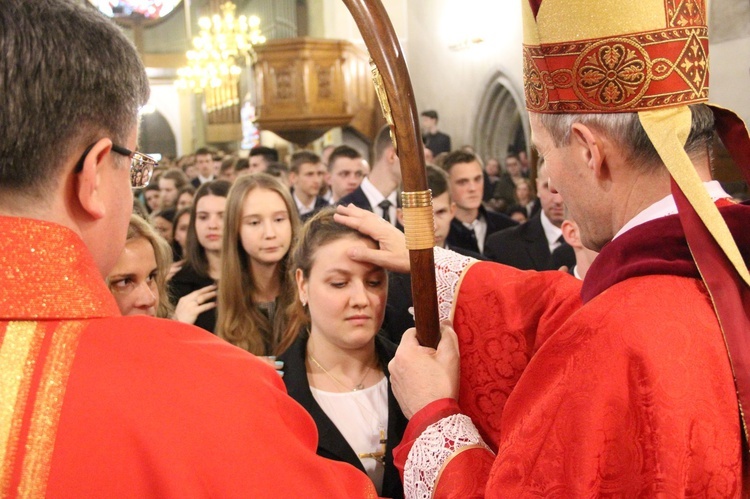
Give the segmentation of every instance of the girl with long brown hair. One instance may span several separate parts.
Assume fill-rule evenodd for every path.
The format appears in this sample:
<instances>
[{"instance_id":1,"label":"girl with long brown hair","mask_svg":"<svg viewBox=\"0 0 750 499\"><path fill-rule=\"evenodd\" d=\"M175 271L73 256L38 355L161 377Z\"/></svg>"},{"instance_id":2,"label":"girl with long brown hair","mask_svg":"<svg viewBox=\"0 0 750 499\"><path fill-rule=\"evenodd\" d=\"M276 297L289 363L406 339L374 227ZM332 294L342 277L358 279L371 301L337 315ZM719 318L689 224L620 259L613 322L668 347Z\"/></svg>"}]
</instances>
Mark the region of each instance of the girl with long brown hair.
<instances>
[{"instance_id":1,"label":"girl with long brown hair","mask_svg":"<svg viewBox=\"0 0 750 499\"><path fill-rule=\"evenodd\" d=\"M222 278L219 284L217 334L229 342L259 356L271 356L281 352L292 343L283 335L287 328L287 317L285 311L295 299L294 281L288 276L289 249L298 232L299 222L296 209L288 189L272 176L260 173L240 177L234 183L227 201L225 227L222 249Z\"/></svg>"},{"instance_id":2,"label":"girl with long brown hair","mask_svg":"<svg viewBox=\"0 0 750 499\"><path fill-rule=\"evenodd\" d=\"M215 333L216 319L216 282L221 278L221 250L226 200L230 185L227 181L218 180L204 183L197 191L191 210L187 236L185 263L170 281L170 293L176 305L173 318L178 321L192 324Z\"/></svg>"}]
</instances>

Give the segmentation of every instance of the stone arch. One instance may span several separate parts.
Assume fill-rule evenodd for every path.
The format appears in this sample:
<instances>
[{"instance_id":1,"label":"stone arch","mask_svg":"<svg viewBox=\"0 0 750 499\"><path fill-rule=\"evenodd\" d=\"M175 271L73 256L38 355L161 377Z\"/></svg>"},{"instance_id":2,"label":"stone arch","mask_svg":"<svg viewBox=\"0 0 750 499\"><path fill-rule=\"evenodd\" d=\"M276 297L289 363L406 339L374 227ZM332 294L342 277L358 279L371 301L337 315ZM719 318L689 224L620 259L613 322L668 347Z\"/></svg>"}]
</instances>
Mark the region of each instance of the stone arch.
<instances>
[{"instance_id":1,"label":"stone arch","mask_svg":"<svg viewBox=\"0 0 750 499\"><path fill-rule=\"evenodd\" d=\"M176 157L177 153L176 140L175 135L165 117L158 111L154 111L143 115L141 119L139 139L139 149L146 153L158 153L163 156Z\"/></svg>"},{"instance_id":2,"label":"stone arch","mask_svg":"<svg viewBox=\"0 0 750 499\"><path fill-rule=\"evenodd\" d=\"M530 137L528 115L525 111L524 102L521 92L517 91L510 79L501 71L496 71L487 84L480 100L474 127L474 132L476 152L484 159L495 157L501 161L509 151L518 152L522 150L529 151Z\"/></svg>"}]
</instances>

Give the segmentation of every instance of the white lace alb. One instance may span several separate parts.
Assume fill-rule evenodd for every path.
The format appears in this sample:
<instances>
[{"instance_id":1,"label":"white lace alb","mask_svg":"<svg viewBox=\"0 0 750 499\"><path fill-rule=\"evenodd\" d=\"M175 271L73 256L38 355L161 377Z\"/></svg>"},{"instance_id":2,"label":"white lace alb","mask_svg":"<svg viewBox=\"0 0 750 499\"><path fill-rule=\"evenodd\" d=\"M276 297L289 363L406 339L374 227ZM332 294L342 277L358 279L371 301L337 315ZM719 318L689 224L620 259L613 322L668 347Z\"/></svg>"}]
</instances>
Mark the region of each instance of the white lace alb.
<instances>
[{"instance_id":1,"label":"white lace alb","mask_svg":"<svg viewBox=\"0 0 750 499\"><path fill-rule=\"evenodd\" d=\"M435 247L434 253L438 306L440 320L449 319L451 314L454 296L459 281L465 269L477 260L454 252L443 248Z\"/></svg>"},{"instance_id":2,"label":"white lace alb","mask_svg":"<svg viewBox=\"0 0 750 499\"><path fill-rule=\"evenodd\" d=\"M456 452L467 446L481 446L489 450L469 417L462 414L455 414L442 419L431 425L417 438L410 451L404 469L404 486L405 498L431 499L437 478L445 462Z\"/></svg>"}]
</instances>

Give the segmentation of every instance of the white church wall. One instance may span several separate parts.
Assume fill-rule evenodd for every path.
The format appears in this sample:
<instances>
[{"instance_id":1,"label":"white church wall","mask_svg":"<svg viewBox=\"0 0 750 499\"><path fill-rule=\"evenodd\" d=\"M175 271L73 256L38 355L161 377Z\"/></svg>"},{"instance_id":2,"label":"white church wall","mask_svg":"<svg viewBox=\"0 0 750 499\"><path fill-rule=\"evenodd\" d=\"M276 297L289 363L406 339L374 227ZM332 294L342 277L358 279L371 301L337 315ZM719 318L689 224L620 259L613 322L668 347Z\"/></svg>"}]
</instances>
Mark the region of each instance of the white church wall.
<instances>
[{"instance_id":1,"label":"white church wall","mask_svg":"<svg viewBox=\"0 0 750 499\"><path fill-rule=\"evenodd\" d=\"M440 113L440 129L451 135L454 147L474 143L479 135L473 127L483 93L497 72L503 73L513 86L514 93L523 96L520 0L408 0L408 22L409 44L406 52L419 110L434 108ZM710 2L712 42L710 49L711 78L710 100L734 110L750 124L750 27L750 5L744 0L714 0ZM464 39L481 38L485 41L462 50L456 50L449 48Z\"/></svg>"},{"instance_id":2,"label":"white church wall","mask_svg":"<svg viewBox=\"0 0 750 499\"><path fill-rule=\"evenodd\" d=\"M419 110L436 109L440 116L439 128L451 136L454 149L466 143L477 147L474 125L481 99L485 89L500 71L506 77L516 95L523 96L522 75L522 30L520 20L520 1L462 0L414 0L409 2L409 48L407 56ZM484 42L460 47L461 43L481 37Z\"/></svg>"}]
</instances>

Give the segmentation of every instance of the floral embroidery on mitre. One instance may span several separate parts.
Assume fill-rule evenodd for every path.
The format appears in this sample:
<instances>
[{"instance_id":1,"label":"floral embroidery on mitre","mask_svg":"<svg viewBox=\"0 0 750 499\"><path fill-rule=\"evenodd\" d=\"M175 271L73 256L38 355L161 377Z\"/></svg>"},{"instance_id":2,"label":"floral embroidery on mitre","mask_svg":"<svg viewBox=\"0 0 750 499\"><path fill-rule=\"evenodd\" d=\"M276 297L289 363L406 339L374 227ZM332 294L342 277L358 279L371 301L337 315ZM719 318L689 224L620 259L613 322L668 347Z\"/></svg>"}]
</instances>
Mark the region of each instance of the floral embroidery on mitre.
<instances>
[{"instance_id":1,"label":"floral embroidery on mitre","mask_svg":"<svg viewBox=\"0 0 750 499\"><path fill-rule=\"evenodd\" d=\"M470 446L481 446L491 452L480 436L477 429L468 416L461 414L455 414L442 419L431 425L417 438L410 451L404 469L404 489L405 497L427 499L432 497L438 476L446 461L463 448Z\"/></svg>"},{"instance_id":2,"label":"floral embroidery on mitre","mask_svg":"<svg viewBox=\"0 0 750 499\"><path fill-rule=\"evenodd\" d=\"M650 70L651 62L647 52L637 45L626 40L619 40L615 41L607 40L592 45L580 55L574 67L573 73L577 75L575 90L581 100L592 106L602 106L614 108L626 107L641 97L645 93L652 78Z\"/></svg>"},{"instance_id":3,"label":"floral embroidery on mitre","mask_svg":"<svg viewBox=\"0 0 750 499\"><path fill-rule=\"evenodd\" d=\"M544 42L545 32L539 32L540 44L524 45L523 55L524 91L528 110L536 112L556 113L631 112L704 102L708 99L708 39L704 0L665 0L663 6L665 18L663 28L653 30L589 39L582 38L566 41Z\"/></svg>"}]
</instances>

